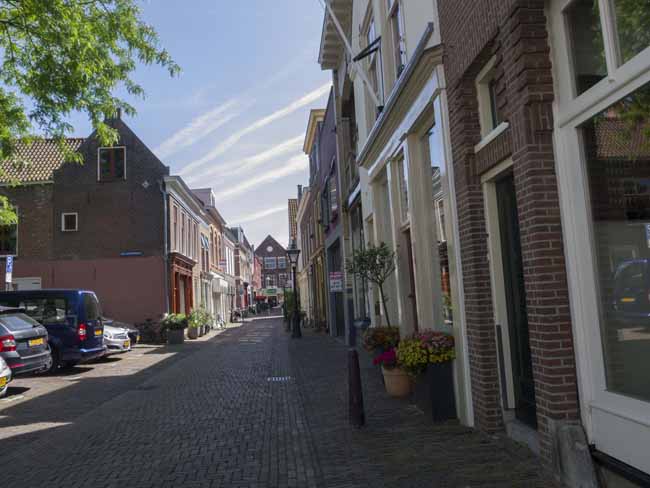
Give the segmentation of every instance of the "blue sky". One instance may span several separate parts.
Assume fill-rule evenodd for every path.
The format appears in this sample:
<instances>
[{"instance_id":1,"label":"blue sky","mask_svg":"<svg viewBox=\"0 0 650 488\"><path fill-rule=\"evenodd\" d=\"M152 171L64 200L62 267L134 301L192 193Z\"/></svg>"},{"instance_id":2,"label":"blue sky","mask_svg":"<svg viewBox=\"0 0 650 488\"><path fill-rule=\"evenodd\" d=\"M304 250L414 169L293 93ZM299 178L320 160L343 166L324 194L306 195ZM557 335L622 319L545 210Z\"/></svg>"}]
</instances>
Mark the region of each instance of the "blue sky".
<instances>
[{"instance_id":1,"label":"blue sky","mask_svg":"<svg viewBox=\"0 0 650 488\"><path fill-rule=\"evenodd\" d=\"M249 0L238 2L226 2L222 0L194 0L183 2L172 0L149 0L142 3L144 19L155 27L163 44L170 52L183 71L179 77L172 78L160 67L140 67L133 78L143 85L147 93L146 99L131 100L139 115L124 120L175 174L180 174L191 187L212 187L217 195L219 209L230 225L242 224L252 244L258 244L269 233L284 244L288 241L287 198L296 196L296 185L308 183L307 157L302 153L302 144L310 108L325 108L331 74L320 70L317 60L323 13L318 0ZM74 118L75 135L87 136L90 128L86 119Z\"/></svg>"}]
</instances>

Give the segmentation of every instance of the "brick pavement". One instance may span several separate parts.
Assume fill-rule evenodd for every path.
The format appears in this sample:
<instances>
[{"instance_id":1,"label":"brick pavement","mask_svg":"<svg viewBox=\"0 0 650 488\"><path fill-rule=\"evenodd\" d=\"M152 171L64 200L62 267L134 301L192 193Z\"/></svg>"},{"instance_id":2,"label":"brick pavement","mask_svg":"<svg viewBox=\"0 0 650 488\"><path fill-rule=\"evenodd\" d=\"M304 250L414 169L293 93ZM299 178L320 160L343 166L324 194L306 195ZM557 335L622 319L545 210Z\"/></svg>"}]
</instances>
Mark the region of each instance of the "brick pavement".
<instances>
[{"instance_id":1,"label":"brick pavement","mask_svg":"<svg viewBox=\"0 0 650 488\"><path fill-rule=\"evenodd\" d=\"M422 414L404 402L385 398L376 371L364 367L368 428L353 431L346 426L345 347L334 339L307 333L301 341L290 341L279 319L253 320L205 342L182 345L179 353L131 376L90 378L63 389L0 411L0 427L12 427L14 436L0 441L0 463L3 486L38 487L231 487L236 488L291 487L524 486L551 486L539 478L536 464L525 450L458 426L427 426ZM38 421L52 422L51 428L30 431Z\"/></svg>"}]
</instances>

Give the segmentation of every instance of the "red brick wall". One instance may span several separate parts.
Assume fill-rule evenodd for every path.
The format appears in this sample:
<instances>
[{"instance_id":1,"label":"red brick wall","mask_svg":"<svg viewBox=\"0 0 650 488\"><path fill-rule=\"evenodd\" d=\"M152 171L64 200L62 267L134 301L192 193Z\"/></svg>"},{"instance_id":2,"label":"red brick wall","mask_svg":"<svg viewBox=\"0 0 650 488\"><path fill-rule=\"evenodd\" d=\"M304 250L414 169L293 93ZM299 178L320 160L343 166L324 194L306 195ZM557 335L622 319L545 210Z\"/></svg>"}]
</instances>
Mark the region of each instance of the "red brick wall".
<instances>
[{"instance_id":1,"label":"red brick wall","mask_svg":"<svg viewBox=\"0 0 650 488\"><path fill-rule=\"evenodd\" d=\"M552 144L553 119L552 115L553 85L543 0L439 0L442 39L446 49L445 67L448 78L451 134L456 182L465 288L471 374L477 425L487 430L497 429L501 423L493 317L492 313L482 191L480 187L480 174L511 151L519 214L524 275L542 457L548 463L552 462L552 437L548 420L574 420L579 419L576 376L558 195ZM511 126L506 133L475 155L472 147L480 140L480 136L474 80L479 70L495 54L499 111Z\"/></svg>"}]
</instances>

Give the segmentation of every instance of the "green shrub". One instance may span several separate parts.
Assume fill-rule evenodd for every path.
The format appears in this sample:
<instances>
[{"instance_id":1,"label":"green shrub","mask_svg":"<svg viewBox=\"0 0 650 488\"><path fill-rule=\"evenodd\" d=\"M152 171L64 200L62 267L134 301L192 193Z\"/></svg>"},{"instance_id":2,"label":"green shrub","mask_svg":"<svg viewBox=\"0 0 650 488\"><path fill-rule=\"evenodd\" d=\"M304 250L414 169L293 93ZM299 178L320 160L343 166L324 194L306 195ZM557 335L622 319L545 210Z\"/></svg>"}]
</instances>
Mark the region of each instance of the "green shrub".
<instances>
[{"instance_id":1,"label":"green shrub","mask_svg":"<svg viewBox=\"0 0 650 488\"><path fill-rule=\"evenodd\" d=\"M166 330L182 330L188 327L188 317L184 314L170 314L161 319L161 326Z\"/></svg>"}]
</instances>

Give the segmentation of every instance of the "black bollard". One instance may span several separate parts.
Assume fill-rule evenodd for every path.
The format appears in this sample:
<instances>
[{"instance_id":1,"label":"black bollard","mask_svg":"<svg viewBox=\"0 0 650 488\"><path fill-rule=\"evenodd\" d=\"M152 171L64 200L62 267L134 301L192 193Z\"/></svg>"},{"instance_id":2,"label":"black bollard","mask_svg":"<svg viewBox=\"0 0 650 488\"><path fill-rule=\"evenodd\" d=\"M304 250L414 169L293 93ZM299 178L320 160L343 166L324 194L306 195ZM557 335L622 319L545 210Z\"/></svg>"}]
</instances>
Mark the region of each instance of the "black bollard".
<instances>
[{"instance_id":1,"label":"black bollard","mask_svg":"<svg viewBox=\"0 0 650 488\"><path fill-rule=\"evenodd\" d=\"M349 420L351 425L355 427L362 427L365 423L365 415L364 411L362 387L361 382L358 354L356 349L348 349L348 365L349 405Z\"/></svg>"}]
</instances>

